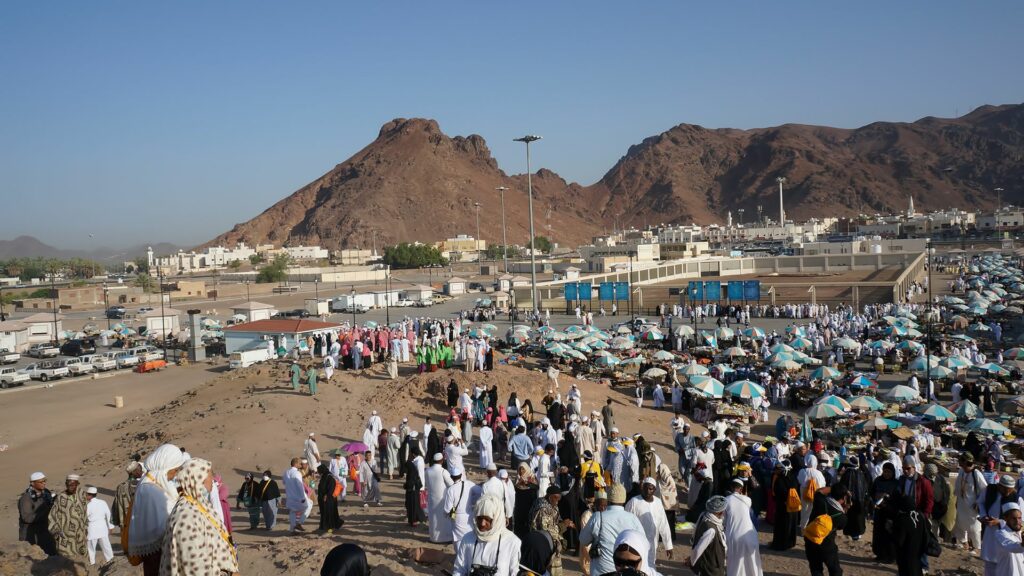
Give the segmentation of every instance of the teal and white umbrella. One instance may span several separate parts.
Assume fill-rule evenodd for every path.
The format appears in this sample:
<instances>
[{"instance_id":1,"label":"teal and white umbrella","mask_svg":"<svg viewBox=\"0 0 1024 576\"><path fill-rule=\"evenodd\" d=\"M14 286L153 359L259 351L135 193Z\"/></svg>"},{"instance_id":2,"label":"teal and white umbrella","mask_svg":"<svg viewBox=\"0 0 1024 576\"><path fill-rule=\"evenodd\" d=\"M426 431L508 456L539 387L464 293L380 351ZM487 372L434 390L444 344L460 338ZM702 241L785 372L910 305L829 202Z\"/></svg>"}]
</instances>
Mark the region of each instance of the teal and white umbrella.
<instances>
[{"instance_id":1,"label":"teal and white umbrella","mask_svg":"<svg viewBox=\"0 0 1024 576\"><path fill-rule=\"evenodd\" d=\"M602 355L598 356L594 362L597 366L602 367L614 367L622 362L616 357L611 355Z\"/></svg>"},{"instance_id":2,"label":"teal and white umbrella","mask_svg":"<svg viewBox=\"0 0 1024 576\"><path fill-rule=\"evenodd\" d=\"M845 411L841 408L831 404L813 404L805 413L807 416L813 419L818 420L830 418L840 417L844 415Z\"/></svg>"},{"instance_id":3,"label":"teal and white umbrella","mask_svg":"<svg viewBox=\"0 0 1024 576\"><path fill-rule=\"evenodd\" d=\"M764 339L766 335L765 331L763 329L756 327L741 329L740 333L744 336L754 339Z\"/></svg>"},{"instance_id":4,"label":"teal and white umbrella","mask_svg":"<svg viewBox=\"0 0 1024 576\"><path fill-rule=\"evenodd\" d=\"M992 362L990 362L975 366L978 369L986 372L991 375L1006 376L1010 376L1010 371L996 363Z\"/></svg>"},{"instance_id":5,"label":"teal and white umbrella","mask_svg":"<svg viewBox=\"0 0 1024 576\"><path fill-rule=\"evenodd\" d=\"M709 370L701 364L692 363L694 364L688 364L682 368L679 372L687 376L699 376L708 374Z\"/></svg>"},{"instance_id":6,"label":"teal and white umbrella","mask_svg":"<svg viewBox=\"0 0 1024 576\"><path fill-rule=\"evenodd\" d=\"M955 421L957 417L952 411L934 402L920 406L914 409L914 412L922 415L925 419L935 421Z\"/></svg>"},{"instance_id":7,"label":"teal and white umbrella","mask_svg":"<svg viewBox=\"0 0 1024 576\"><path fill-rule=\"evenodd\" d=\"M614 350L625 350L630 349L634 347L634 343L631 339L623 337L617 337L612 339L610 343L610 348Z\"/></svg>"},{"instance_id":8,"label":"teal and white umbrella","mask_svg":"<svg viewBox=\"0 0 1024 576\"><path fill-rule=\"evenodd\" d=\"M702 342L711 347L718 348L718 338L712 333L705 331L701 331L700 337Z\"/></svg>"},{"instance_id":9,"label":"teal and white umbrella","mask_svg":"<svg viewBox=\"0 0 1024 576\"><path fill-rule=\"evenodd\" d=\"M914 390L914 389L904 385L896 385L884 394L884 396L887 400L896 401L906 401L918 399L920 396L919 392Z\"/></svg>"},{"instance_id":10,"label":"teal and white umbrella","mask_svg":"<svg viewBox=\"0 0 1024 576\"><path fill-rule=\"evenodd\" d=\"M852 407L846 400L838 396L833 395L825 395L816 400L813 404L830 404L846 412L850 411Z\"/></svg>"},{"instance_id":11,"label":"teal and white umbrella","mask_svg":"<svg viewBox=\"0 0 1024 576\"><path fill-rule=\"evenodd\" d=\"M651 355L655 360L666 361L671 361L675 359L675 355L668 351L664 350L660 350Z\"/></svg>"},{"instance_id":12,"label":"teal and white umbrella","mask_svg":"<svg viewBox=\"0 0 1024 576\"><path fill-rule=\"evenodd\" d=\"M718 339L723 340L733 340L735 337L735 332L732 328L724 327L720 327L715 330L715 335Z\"/></svg>"},{"instance_id":13,"label":"teal and white umbrella","mask_svg":"<svg viewBox=\"0 0 1024 576\"><path fill-rule=\"evenodd\" d=\"M643 360L640 356L624 359L623 359L621 363L623 365L635 365L639 366L643 361Z\"/></svg>"},{"instance_id":14,"label":"teal and white umbrella","mask_svg":"<svg viewBox=\"0 0 1024 576\"><path fill-rule=\"evenodd\" d=\"M547 344L544 349L549 353L555 355L560 355L570 348L566 345L556 342L552 342Z\"/></svg>"},{"instance_id":15,"label":"teal and white umbrella","mask_svg":"<svg viewBox=\"0 0 1024 576\"><path fill-rule=\"evenodd\" d=\"M812 342L806 338L798 337L791 341L790 344L794 349L799 350L805 350L814 346Z\"/></svg>"},{"instance_id":16,"label":"teal and white umbrella","mask_svg":"<svg viewBox=\"0 0 1024 576\"><path fill-rule=\"evenodd\" d=\"M728 348L723 351L723 355L732 358L742 358L747 356L747 352L741 347L734 346Z\"/></svg>"},{"instance_id":17,"label":"teal and white umbrella","mask_svg":"<svg viewBox=\"0 0 1024 576\"><path fill-rule=\"evenodd\" d=\"M915 353L924 347L921 343L913 340L904 340L895 346L898 350Z\"/></svg>"},{"instance_id":18,"label":"teal and white umbrella","mask_svg":"<svg viewBox=\"0 0 1024 576\"><path fill-rule=\"evenodd\" d=\"M715 365L714 364L714 369L718 371L719 374L724 374L733 373L737 370L726 364L720 363Z\"/></svg>"},{"instance_id":19,"label":"teal and white umbrella","mask_svg":"<svg viewBox=\"0 0 1024 576\"><path fill-rule=\"evenodd\" d=\"M924 372L929 364L927 356L919 356L908 362L908 369L912 372ZM940 360L935 356L931 356L931 366L938 366Z\"/></svg>"},{"instance_id":20,"label":"teal and white umbrella","mask_svg":"<svg viewBox=\"0 0 1024 576\"><path fill-rule=\"evenodd\" d=\"M885 405L874 397L863 395L852 397L849 403L852 409L860 411L875 411L882 410Z\"/></svg>"},{"instance_id":21,"label":"teal and white umbrella","mask_svg":"<svg viewBox=\"0 0 1024 576\"><path fill-rule=\"evenodd\" d=\"M848 337L842 337L837 339L832 342L833 346L841 348L845 350L859 350L861 347L860 343Z\"/></svg>"},{"instance_id":22,"label":"teal and white umbrella","mask_svg":"<svg viewBox=\"0 0 1024 576\"><path fill-rule=\"evenodd\" d=\"M1011 432L1006 426L987 418L976 418L964 426L965 430L980 432L984 434L1003 435L1007 435Z\"/></svg>"},{"instance_id":23,"label":"teal and white umbrella","mask_svg":"<svg viewBox=\"0 0 1024 576\"><path fill-rule=\"evenodd\" d=\"M928 370L927 373L928 376L933 379L946 379L950 378L954 376L954 371L950 369L940 365L941 366L935 366Z\"/></svg>"},{"instance_id":24,"label":"teal and white umbrella","mask_svg":"<svg viewBox=\"0 0 1024 576\"><path fill-rule=\"evenodd\" d=\"M673 330L674 335L684 337L694 336L695 332L691 326L685 324L681 324Z\"/></svg>"},{"instance_id":25,"label":"teal and white umbrella","mask_svg":"<svg viewBox=\"0 0 1024 576\"><path fill-rule=\"evenodd\" d=\"M1004 359L1011 360L1024 360L1024 348L1015 347L1003 352Z\"/></svg>"},{"instance_id":26,"label":"teal and white umbrella","mask_svg":"<svg viewBox=\"0 0 1024 576\"><path fill-rule=\"evenodd\" d=\"M741 380L732 383L725 388L725 391L734 397L746 399L755 399L763 397L765 391L760 385L748 380Z\"/></svg>"},{"instance_id":27,"label":"teal and white umbrella","mask_svg":"<svg viewBox=\"0 0 1024 576\"><path fill-rule=\"evenodd\" d=\"M891 342L886 340L876 340L866 344L866 347L872 350L879 350L887 352L892 349L895 345Z\"/></svg>"},{"instance_id":28,"label":"teal and white umbrella","mask_svg":"<svg viewBox=\"0 0 1024 576\"><path fill-rule=\"evenodd\" d=\"M791 336L805 336L805 328L793 325L785 327L785 333Z\"/></svg>"},{"instance_id":29,"label":"teal and white umbrella","mask_svg":"<svg viewBox=\"0 0 1024 576\"><path fill-rule=\"evenodd\" d=\"M649 369L643 373L643 377L651 379L658 378L662 378L668 373L663 369L655 367Z\"/></svg>"},{"instance_id":30,"label":"teal and white umbrella","mask_svg":"<svg viewBox=\"0 0 1024 576\"><path fill-rule=\"evenodd\" d=\"M953 356L941 359L939 365L953 370L957 370L967 368L971 366L970 361L960 357Z\"/></svg>"},{"instance_id":31,"label":"teal and white umbrella","mask_svg":"<svg viewBox=\"0 0 1024 576\"><path fill-rule=\"evenodd\" d=\"M781 360L772 363L771 366L774 368L787 371L799 371L803 365L793 360Z\"/></svg>"},{"instance_id":32,"label":"teal and white umbrella","mask_svg":"<svg viewBox=\"0 0 1024 576\"><path fill-rule=\"evenodd\" d=\"M865 376L861 375L858 375L853 378L849 384L849 388L877 388L878 384Z\"/></svg>"},{"instance_id":33,"label":"teal and white umbrella","mask_svg":"<svg viewBox=\"0 0 1024 576\"><path fill-rule=\"evenodd\" d=\"M782 352L793 352L795 348L783 343L779 343L769 347L769 352L774 354Z\"/></svg>"},{"instance_id":34,"label":"teal and white umbrella","mask_svg":"<svg viewBox=\"0 0 1024 576\"><path fill-rule=\"evenodd\" d=\"M860 431L868 431L892 429L898 428L903 425L899 422L888 418L874 417L854 425L854 428Z\"/></svg>"},{"instance_id":35,"label":"teal and white umbrella","mask_svg":"<svg viewBox=\"0 0 1024 576\"><path fill-rule=\"evenodd\" d=\"M716 379L708 377L710 378L702 379L699 383L690 382L691 387L703 395L708 397L721 398L724 393L724 385Z\"/></svg>"},{"instance_id":36,"label":"teal and white umbrella","mask_svg":"<svg viewBox=\"0 0 1024 576\"><path fill-rule=\"evenodd\" d=\"M815 369L811 374L812 378L823 380L832 380L841 377L841 372L834 368L824 366Z\"/></svg>"}]
</instances>

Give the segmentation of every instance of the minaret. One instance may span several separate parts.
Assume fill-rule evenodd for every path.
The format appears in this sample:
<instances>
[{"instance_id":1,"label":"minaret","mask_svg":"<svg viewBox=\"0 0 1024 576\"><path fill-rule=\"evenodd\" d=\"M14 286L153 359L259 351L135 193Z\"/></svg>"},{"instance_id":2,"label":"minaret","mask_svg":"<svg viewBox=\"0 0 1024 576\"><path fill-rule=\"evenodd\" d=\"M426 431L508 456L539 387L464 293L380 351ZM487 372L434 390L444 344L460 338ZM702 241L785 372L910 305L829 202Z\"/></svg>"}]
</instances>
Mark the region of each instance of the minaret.
<instances>
[{"instance_id":1,"label":"minaret","mask_svg":"<svg viewBox=\"0 0 1024 576\"><path fill-rule=\"evenodd\" d=\"M733 224L732 219L732 212L728 210L727 215L727 222L726 224L727 228L732 228Z\"/></svg>"},{"instance_id":2,"label":"minaret","mask_svg":"<svg viewBox=\"0 0 1024 576\"><path fill-rule=\"evenodd\" d=\"M154 268L154 253L152 247L147 247L147 264L149 268Z\"/></svg>"},{"instance_id":3,"label":"minaret","mask_svg":"<svg viewBox=\"0 0 1024 576\"><path fill-rule=\"evenodd\" d=\"M907 217L912 217L915 213L913 197L911 194L909 201L909 204L907 212Z\"/></svg>"}]
</instances>

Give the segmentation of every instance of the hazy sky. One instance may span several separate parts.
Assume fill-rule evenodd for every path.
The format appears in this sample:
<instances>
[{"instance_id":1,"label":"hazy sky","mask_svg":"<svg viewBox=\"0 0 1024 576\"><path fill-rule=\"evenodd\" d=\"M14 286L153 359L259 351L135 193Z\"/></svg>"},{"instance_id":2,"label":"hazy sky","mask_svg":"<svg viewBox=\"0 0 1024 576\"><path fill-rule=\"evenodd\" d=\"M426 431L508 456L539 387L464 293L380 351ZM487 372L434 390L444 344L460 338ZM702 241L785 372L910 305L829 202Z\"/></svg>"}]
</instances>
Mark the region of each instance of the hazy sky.
<instances>
[{"instance_id":1,"label":"hazy sky","mask_svg":"<svg viewBox=\"0 0 1024 576\"><path fill-rule=\"evenodd\" d=\"M62 247L117 246L145 242L199 243L255 215L350 156L375 138L381 125L394 117L435 117L448 135L482 134L506 173L525 170L523 147L510 140L528 132L546 137L533 148L535 163L587 185L596 181L631 145L680 123L747 128L794 122L854 127L878 120L911 121L926 115L951 117L986 103L1014 103L1023 101L1024 1L799 2L731 1L558 2L548 1L201 2L5 1L0 18L0 239L28 233Z\"/></svg>"}]
</instances>

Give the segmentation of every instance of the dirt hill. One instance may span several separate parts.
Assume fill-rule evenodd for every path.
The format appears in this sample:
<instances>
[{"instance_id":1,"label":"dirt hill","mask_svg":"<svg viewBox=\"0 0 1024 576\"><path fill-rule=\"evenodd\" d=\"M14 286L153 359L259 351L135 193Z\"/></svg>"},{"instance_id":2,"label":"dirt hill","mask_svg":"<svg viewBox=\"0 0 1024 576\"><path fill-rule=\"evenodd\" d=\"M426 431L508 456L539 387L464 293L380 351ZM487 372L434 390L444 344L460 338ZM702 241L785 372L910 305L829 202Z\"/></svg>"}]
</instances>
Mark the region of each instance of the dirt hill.
<instances>
[{"instance_id":1,"label":"dirt hill","mask_svg":"<svg viewBox=\"0 0 1024 576\"><path fill-rule=\"evenodd\" d=\"M777 175L786 177L786 216L800 221L814 216L903 211L911 194L918 209L991 208L996 204L995 187L1004 187L1003 203L1024 202L1024 189L1013 184L1024 177L1024 105L985 106L957 119L924 118L912 123L877 122L854 130L793 124L754 130L712 129L684 123L633 146L601 180L589 187L567 182L551 170L541 169L534 176L536 230L565 245L575 245L618 223L636 224L721 222L730 209L737 220L742 207L746 222L755 220L760 206L765 217L778 218ZM528 237L526 175L507 176L498 166L481 136L448 137L433 119L396 119L383 126L377 139L354 156L253 219L212 240L210 244L259 243L320 244L331 247L369 246L375 229L378 245L404 241L435 241L461 233L476 235L475 203L480 201L480 235L491 244L501 242L500 186L509 187L505 201L509 243L524 244Z\"/></svg>"}]
</instances>

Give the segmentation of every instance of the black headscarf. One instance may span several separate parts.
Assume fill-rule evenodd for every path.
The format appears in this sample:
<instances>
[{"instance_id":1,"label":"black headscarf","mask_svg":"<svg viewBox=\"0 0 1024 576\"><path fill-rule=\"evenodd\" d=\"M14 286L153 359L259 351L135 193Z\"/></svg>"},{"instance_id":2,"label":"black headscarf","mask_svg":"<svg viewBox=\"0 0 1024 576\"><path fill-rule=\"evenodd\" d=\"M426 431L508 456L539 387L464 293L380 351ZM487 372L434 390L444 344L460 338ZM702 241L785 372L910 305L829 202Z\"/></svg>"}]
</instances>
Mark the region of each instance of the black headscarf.
<instances>
[{"instance_id":1,"label":"black headscarf","mask_svg":"<svg viewBox=\"0 0 1024 576\"><path fill-rule=\"evenodd\" d=\"M368 576L370 571L365 553L362 548L354 544L347 543L335 547L326 556L320 572L320 576Z\"/></svg>"},{"instance_id":2,"label":"black headscarf","mask_svg":"<svg viewBox=\"0 0 1024 576\"><path fill-rule=\"evenodd\" d=\"M522 541L520 562L521 566L526 568L537 574L544 574L549 569L554 550L551 537L546 531L531 530Z\"/></svg>"}]
</instances>

